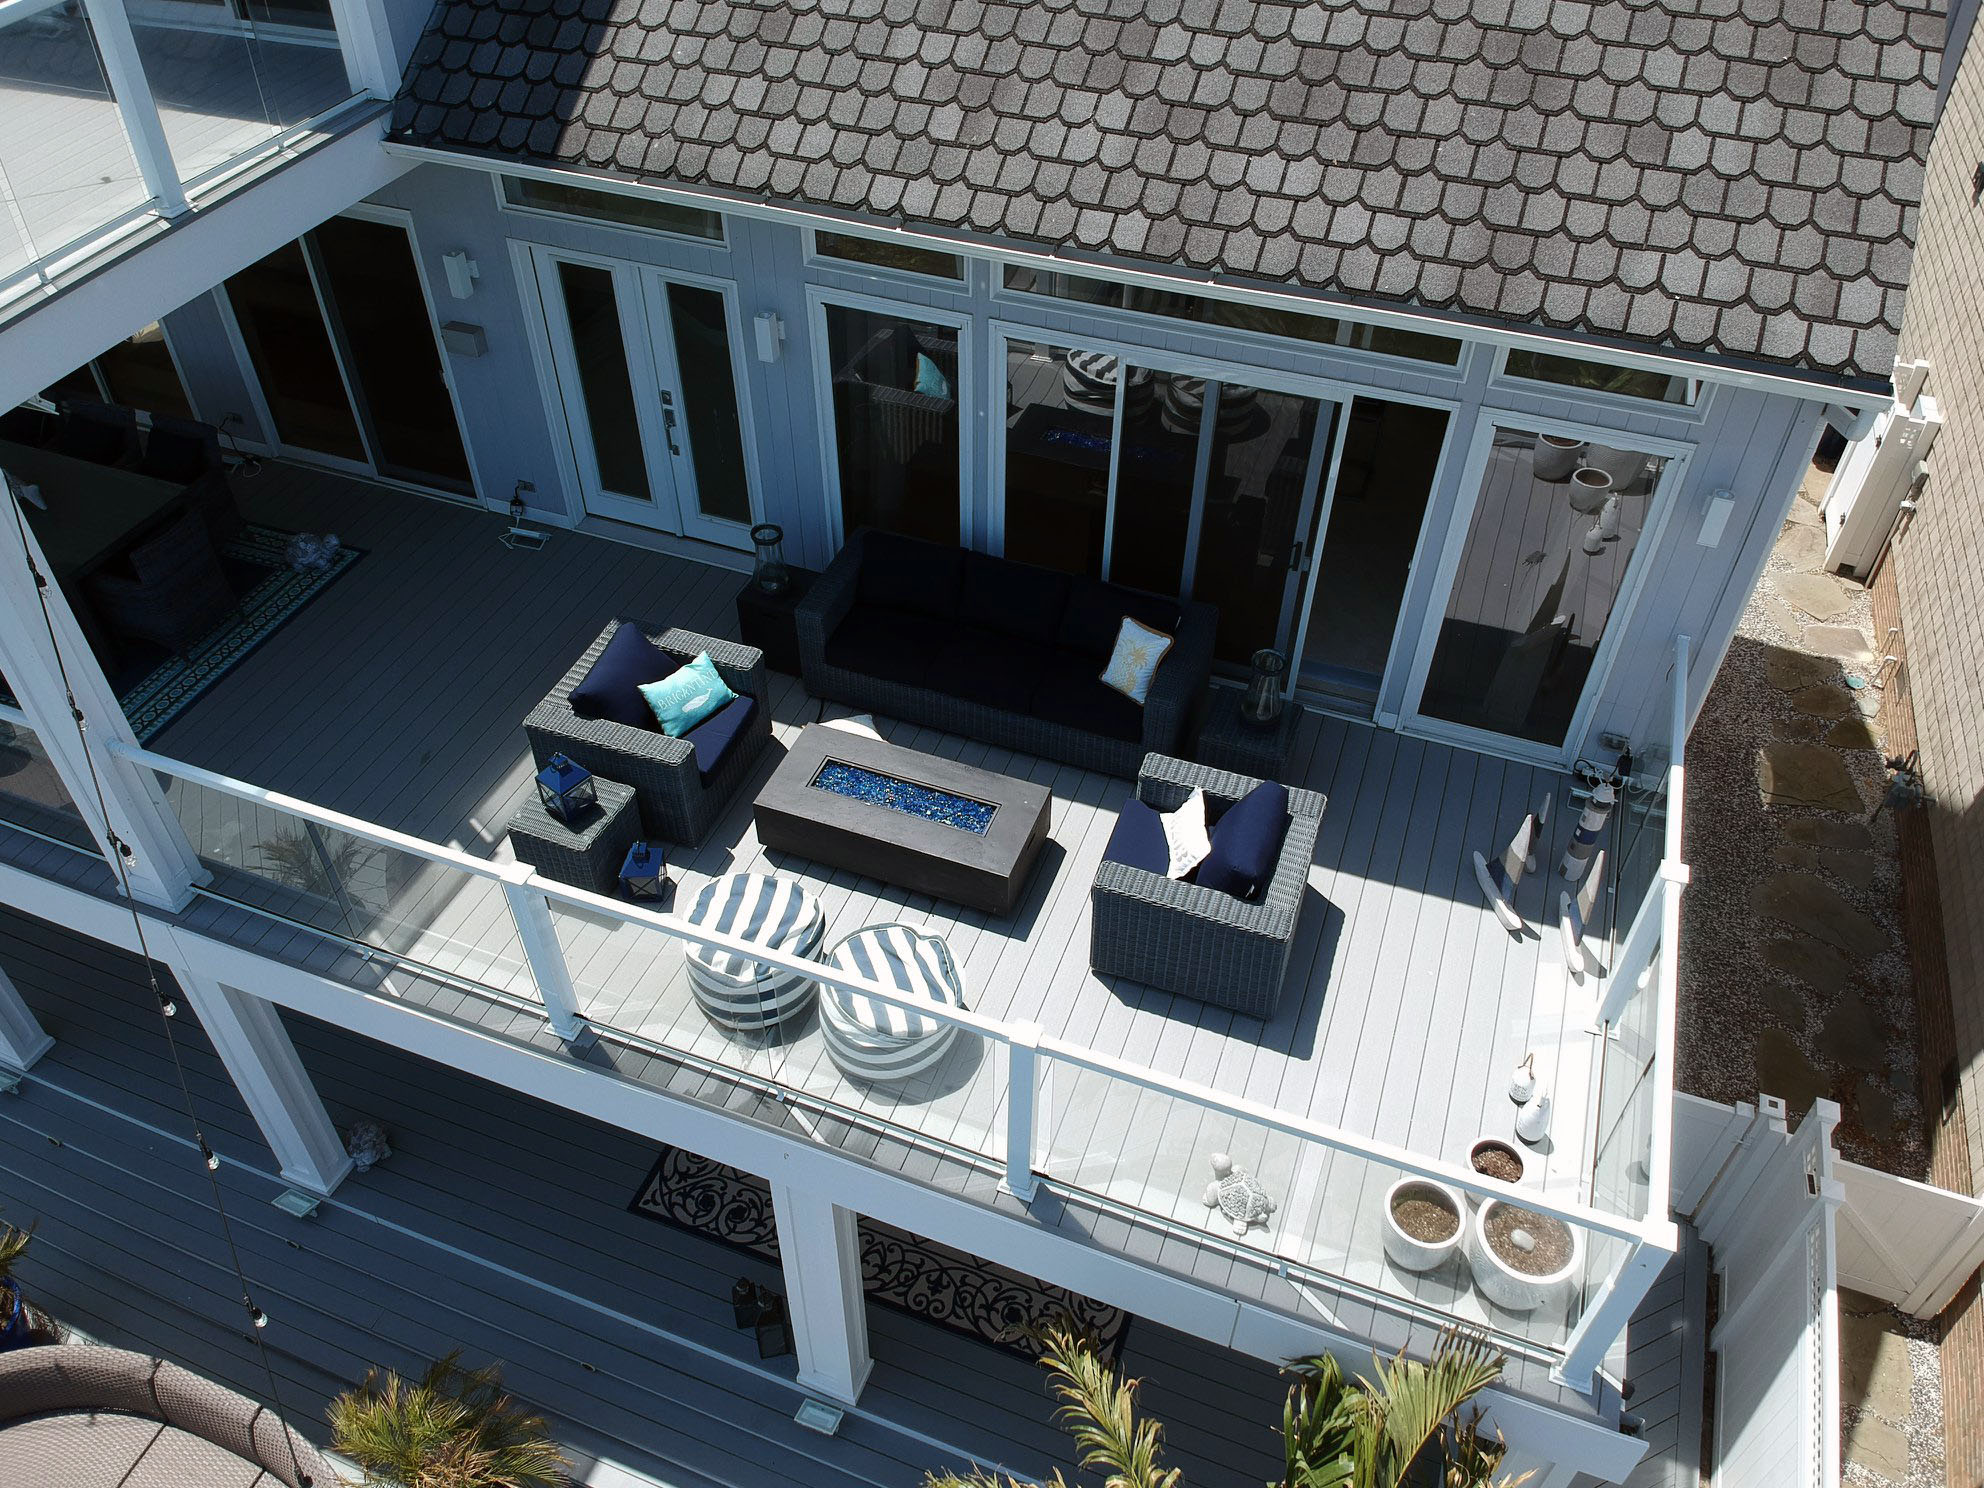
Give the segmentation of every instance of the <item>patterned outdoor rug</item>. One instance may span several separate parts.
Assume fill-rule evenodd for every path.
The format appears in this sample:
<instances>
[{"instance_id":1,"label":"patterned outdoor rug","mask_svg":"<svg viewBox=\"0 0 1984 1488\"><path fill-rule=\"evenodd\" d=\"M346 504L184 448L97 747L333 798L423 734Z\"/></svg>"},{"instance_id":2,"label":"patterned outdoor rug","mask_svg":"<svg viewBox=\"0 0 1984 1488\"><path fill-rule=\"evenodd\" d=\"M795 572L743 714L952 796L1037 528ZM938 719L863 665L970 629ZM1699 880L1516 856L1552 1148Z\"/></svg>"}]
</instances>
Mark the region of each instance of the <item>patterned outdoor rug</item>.
<instances>
[{"instance_id":1,"label":"patterned outdoor rug","mask_svg":"<svg viewBox=\"0 0 1984 1488\"><path fill-rule=\"evenodd\" d=\"M221 555L242 602L234 617L204 638L186 656L168 656L148 666L142 660L119 679L118 695L132 729L140 742L146 744L198 698L267 640L275 631L357 562L363 550L342 547L325 570L300 573L289 566L285 550L294 534L251 524L221 548Z\"/></svg>"},{"instance_id":2,"label":"patterned outdoor rug","mask_svg":"<svg viewBox=\"0 0 1984 1488\"><path fill-rule=\"evenodd\" d=\"M993 1345L1031 1361L1039 1358L1039 1347L1023 1330L1064 1315L1095 1338L1105 1361L1115 1364L1127 1335L1130 1315L1118 1309L864 1217L859 1222L864 1287L871 1300ZM631 1211L775 1261L779 1255L769 1186L761 1179L680 1149L666 1147L629 1206Z\"/></svg>"}]
</instances>

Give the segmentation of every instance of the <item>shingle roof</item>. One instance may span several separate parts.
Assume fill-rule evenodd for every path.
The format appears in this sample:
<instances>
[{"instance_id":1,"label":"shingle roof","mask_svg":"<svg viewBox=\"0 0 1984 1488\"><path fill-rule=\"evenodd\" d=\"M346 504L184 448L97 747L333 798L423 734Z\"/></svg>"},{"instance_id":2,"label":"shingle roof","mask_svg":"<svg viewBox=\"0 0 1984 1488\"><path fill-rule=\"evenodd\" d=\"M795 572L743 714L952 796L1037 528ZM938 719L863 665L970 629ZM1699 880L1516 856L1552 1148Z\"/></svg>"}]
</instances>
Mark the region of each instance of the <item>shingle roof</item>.
<instances>
[{"instance_id":1,"label":"shingle roof","mask_svg":"<svg viewBox=\"0 0 1984 1488\"><path fill-rule=\"evenodd\" d=\"M392 122L395 139L727 191L1324 291L1863 379L1889 374L1931 126L1942 29L1941 0L905 0L441 0L414 58Z\"/></svg>"}]
</instances>

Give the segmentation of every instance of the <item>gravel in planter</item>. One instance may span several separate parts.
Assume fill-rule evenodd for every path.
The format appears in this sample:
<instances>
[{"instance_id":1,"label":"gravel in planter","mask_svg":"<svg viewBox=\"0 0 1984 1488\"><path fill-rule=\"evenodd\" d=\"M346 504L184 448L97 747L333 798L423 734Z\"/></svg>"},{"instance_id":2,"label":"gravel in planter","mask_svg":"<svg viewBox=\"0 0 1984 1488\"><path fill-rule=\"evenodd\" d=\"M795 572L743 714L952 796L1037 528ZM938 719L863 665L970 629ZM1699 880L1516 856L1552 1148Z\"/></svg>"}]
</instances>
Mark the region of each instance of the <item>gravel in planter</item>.
<instances>
[{"instance_id":1,"label":"gravel in planter","mask_svg":"<svg viewBox=\"0 0 1984 1488\"><path fill-rule=\"evenodd\" d=\"M1572 1236L1567 1226L1554 1217L1537 1213L1506 1202L1497 1202L1482 1222L1486 1238L1496 1257L1510 1268L1526 1275L1541 1277L1555 1275L1569 1263L1574 1253ZM1534 1243L1526 1251L1514 1238L1519 1230Z\"/></svg>"},{"instance_id":2,"label":"gravel in planter","mask_svg":"<svg viewBox=\"0 0 1984 1488\"><path fill-rule=\"evenodd\" d=\"M1471 1162L1476 1172L1499 1181L1512 1184L1519 1182L1524 1174L1524 1162L1513 1148L1498 1141L1491 1141L1480 1145L1472 1155Z\"/></svg>"},{"instance_id":3,"label":"gravel in planter","mask_svg":"<svg viewBox=\"0 0 1984 1488\"><path fill-rule=\"evenodd\" d=\"M1394 1202L1392 1209L1393 1218L1403 1231L1417 1241L1428 1244L1438 1244L1452 1238L1461 1229L1461 1219L1447 1205L1431 1198L1412 1196Z\"/></svg>"}]
</instances>

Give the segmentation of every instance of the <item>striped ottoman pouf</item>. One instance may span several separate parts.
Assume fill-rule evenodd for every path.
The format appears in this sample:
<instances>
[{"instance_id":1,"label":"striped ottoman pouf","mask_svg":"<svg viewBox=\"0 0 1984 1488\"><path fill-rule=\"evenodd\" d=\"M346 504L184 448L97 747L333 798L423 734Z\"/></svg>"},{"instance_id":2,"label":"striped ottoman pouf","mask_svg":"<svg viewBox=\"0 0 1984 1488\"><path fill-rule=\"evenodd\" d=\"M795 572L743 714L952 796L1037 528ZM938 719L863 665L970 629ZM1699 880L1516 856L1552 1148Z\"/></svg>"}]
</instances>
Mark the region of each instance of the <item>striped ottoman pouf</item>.
<instances>
[{"instance_id":1,"label":"striped ottoman pouf","mask_svg":"<svg viewBox=\"0 0 1984 1488\"><path fill-rule=\"evenodd\" d=\"M931 1068L950 1051L959 1027L877 999L828 986L821 999L821 1028L830 1057L845 1073L867 1081L885 1082L906 1078ZM923 1001L963 1008L962 980L944 941L897 923L866 927L841 940L823 959L835 969L881 983Z\"/></svg>"},{"instance_id":2,"label":"striped ottoman pouf","mask_svg":"<svg viewBox=\"0 0 1984 1488\"><path fill-rule=\"evenodd\" d=\"M811 959L824 936L825 919L817 899L796 881L771 875L744 873L717 878L698 893L682 916L692 925L725 933L795 957ZM685 963L693 994L711 1020L734 1030L762 1030L802 1014L816 995L817 982L715 946L691 942L685 945Z\"/></svg>"}]
</instances>

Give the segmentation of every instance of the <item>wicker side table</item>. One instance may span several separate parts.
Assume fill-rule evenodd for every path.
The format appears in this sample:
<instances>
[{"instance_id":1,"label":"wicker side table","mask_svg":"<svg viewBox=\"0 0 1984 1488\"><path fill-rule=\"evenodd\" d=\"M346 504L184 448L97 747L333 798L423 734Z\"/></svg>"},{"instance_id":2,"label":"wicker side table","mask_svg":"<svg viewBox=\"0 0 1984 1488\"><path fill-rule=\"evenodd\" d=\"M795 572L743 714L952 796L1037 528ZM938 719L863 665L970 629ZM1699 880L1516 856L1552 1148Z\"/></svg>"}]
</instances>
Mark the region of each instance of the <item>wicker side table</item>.
<instances>
[{"instance_id":1,"label":"wicker side table","mask_svg":"<svg viewBox=\"0 0 1984 1488\"><path fill-rule=\"evenodd\" d=\"M1246 722L1240 715L1241 690L1228 687L1211 688L1197 740L1195 759L1206 765L1263 780L1280 781L1285 772L1292 744L1303 710L1292 702L1286 705L1276 725L1265 729Z\"/></svg>"},{"instance_id":2,"label":"wicker side table","mask_svg":"<svg viewBox=\"0 0 1984 1488\"><path fill-rule=\"evenodd\" d=\"M611 896L617 891L619 869L631 845L641 834L641 820L634 806L634 790L630 786L594 777L597 803L572 827L554 818L534 795L512 816L508 829L515 856L548 877L566 884Z\"/></svg>"}]
</instances>

